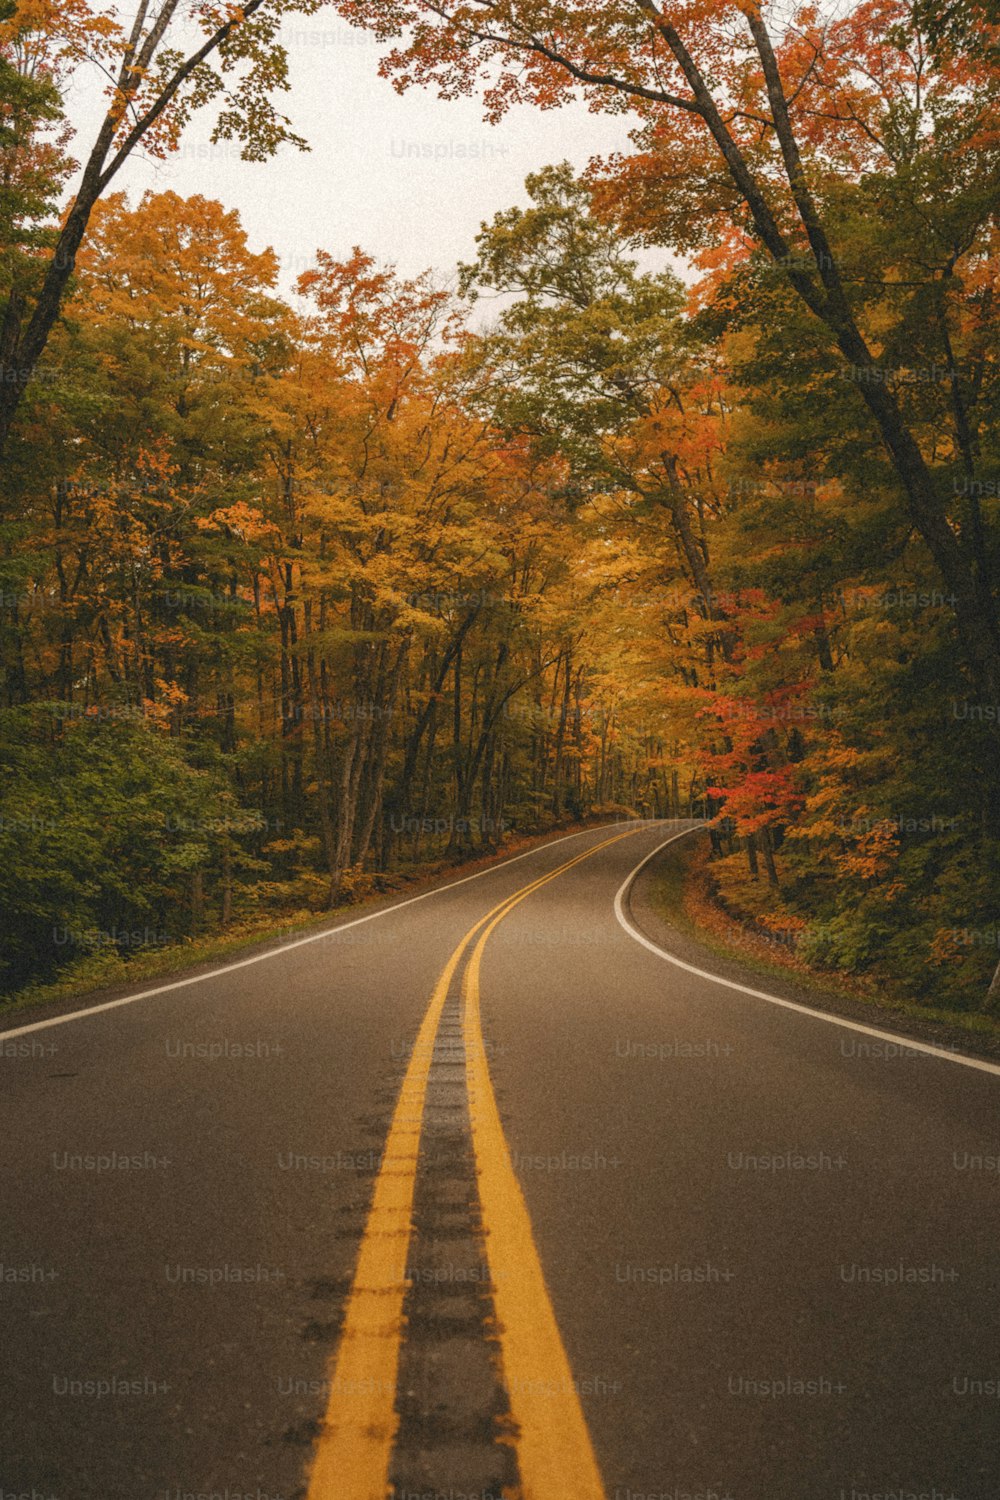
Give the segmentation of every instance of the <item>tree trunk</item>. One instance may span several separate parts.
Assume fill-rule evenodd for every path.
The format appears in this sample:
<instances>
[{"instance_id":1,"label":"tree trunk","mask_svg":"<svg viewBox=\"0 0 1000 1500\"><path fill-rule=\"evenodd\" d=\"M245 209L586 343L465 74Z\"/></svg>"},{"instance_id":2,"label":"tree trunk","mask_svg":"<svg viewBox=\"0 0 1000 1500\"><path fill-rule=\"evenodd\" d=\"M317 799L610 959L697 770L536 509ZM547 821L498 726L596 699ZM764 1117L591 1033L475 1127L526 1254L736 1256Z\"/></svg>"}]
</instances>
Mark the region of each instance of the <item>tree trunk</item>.
<instances>
[{"instance_id":1,"label":"tree trunk","mask_svg":"<svg viewBox=\"0 0 1000 1500\"><path fill-rule=\"evenodd\" d=\"M224 929L230 924L232 913L232 860L230 839L227 834L223 844L222 855L222 888L221 925Z\"/></svg>"},{"instance_id":2,"label":"tree trunk","mask_svg":"<svg viewBox=\"0 0 1000 1500\"><path fill-rule=\"evenodd\" d=\"M191 925L192 935L196 936L202 931L204 912L204 871L200 868L192 872L191 881Z\"/></svg>"}]
</instances>

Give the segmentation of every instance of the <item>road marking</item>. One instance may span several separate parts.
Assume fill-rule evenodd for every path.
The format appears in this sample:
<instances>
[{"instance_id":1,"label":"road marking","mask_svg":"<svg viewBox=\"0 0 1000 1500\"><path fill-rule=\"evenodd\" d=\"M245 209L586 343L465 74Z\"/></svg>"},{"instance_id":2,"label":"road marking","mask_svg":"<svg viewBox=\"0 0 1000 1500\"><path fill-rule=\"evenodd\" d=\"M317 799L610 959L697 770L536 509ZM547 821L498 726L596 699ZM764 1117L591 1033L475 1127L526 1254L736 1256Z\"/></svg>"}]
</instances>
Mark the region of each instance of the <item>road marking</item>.
<instances>
[{"instance_id":1,"label":"road marking","mask_svg":"<svg viewBox=\"0 0 1000 1500\"><path fill-rule=\"evenodd\" d=\"M395 1406L413 1203L423 1113L435 1034L464 945L455 950L437 982L429 1008L423 1018L395 1108L360 1249L330 1385L324 1432L316 1446L307 1500L385 1500L389 1463L398 1423Z\"/></svg>"},{"instance_id":2,"label":"road marking","mask_svg":"<svg viewBox=\"0 0 1000 1500\"><path fill-rule=\"evenodd\" d=\"M631 887L639 873L669 844L698 830L687 829L670 837L647 854L631 872L617 892L614 904L615 915L622 928L636 941L662 959L685 971L716 984L833 1025L928 1054L935 1057L994 1075L1000 1075L1000 1065L884 1030L868 1026L776 996L719 976L681 960L650 940L629 921L625 913L625 902Z\"/></svg>"},{"instance_id":3,"label":"road marking","mask_svg":"<svg viewBox=\"0 0 1000 1500\"><path fill-rule=\"evenodd\" d=\"M92 1016L184 987L203 982L286 953L292 950L376 919L391 915L411 905L491 874L512 864L564 842L602 829L580 830L545 843L477 872L434 889L403 900L391 906L287 943L251 957L213 968L206 972L140 991L134 994L21 1026L15 1029L0 1031L0 1037L8 1039Z\"/></svg>"},{"instance_id":4,"label":"road marking","mask_svg":"<svg viewBox=\"0 0 1000 1500\"><path fill-rule=\"evenodd\" d=\"M315 1447L306 1500L386 1500L392 1454L399 1421L395 1403L401 1345L411 1224L423 1115L436 1032L458 965L474 937L489 923L486 937L509 910L537 889L606 847L641 830L636 827L599 843L532 882L488 911L462 938L439 977L416 1039L396 1105L362 1240L329 1385L329 1395L323 1429ZM581 1488L574 1475L572 1493L582 1500L603 1500L603 1489ZM571 1490L545 1491L545 1500L559 1500ZM527 1251L538 1261L527 1225ZM590 1451L589 1436L583 1426L584 1450ZM542 1497L542 1490L525 1491L526 1497ZM524 1253L523 1237L518 1238L516 1249ZM548 1306L543 1280L540 1291ZM470 1088L470 1114L475 1112Z\"/></svg>"},{"instance_id":5,"label":"road marking","mask_svg":"<svg viewBox=\"0 0 1000 1500\"><path fill-rule=\"evenodd\" d=\"M466 969L463 984L465 1006L463 1029L478 1188L505 1385L516 1430L515 1443L523 1500L604 1500L605 1491L588 1429L547 1288L533 1234L527 1205L515 1174L493 1090L481 1027L480 998L480 962L488 936L519 900L519 896L483 932Z\"/></svg>"}]
</instances>

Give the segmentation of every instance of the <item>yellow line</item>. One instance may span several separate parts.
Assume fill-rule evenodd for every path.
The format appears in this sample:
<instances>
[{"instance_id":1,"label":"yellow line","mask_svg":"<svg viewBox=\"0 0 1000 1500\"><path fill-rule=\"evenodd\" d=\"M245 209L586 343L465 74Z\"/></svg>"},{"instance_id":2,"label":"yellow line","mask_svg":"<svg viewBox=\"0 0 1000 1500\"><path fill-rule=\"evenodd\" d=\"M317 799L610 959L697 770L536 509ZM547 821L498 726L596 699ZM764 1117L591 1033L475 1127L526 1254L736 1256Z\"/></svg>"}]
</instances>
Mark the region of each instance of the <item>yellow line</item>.
<instances>
[{"instance_id":1,"label":"yellow line","mask_svg":"<svg viewBox=\"0 0 1000 1500\"><path fill-rule=\"evenodd\" d=\"M464 952L478 932L491 922L483 941L511 907L576 864L638 830L630 830L601 842L506 898L472 926L451 955L438 980L418 1033L393 1115L361 1245L330 1380L327 1408L309 1477L307 1500L386 1500L392 1452L399 1421L395 1406L413 1205L423 1113L436 1033L454 976ZM484 1052L478 1025L478 965L476 961L476 1036L479 1040L467 1060L471 1104L479 1096L496 1110L487 1070L484 1083L472 1070L475 1051ZM527 1252L535 1267L549 1319L555 1327L528 1224ZM519 1195L497 1115L496 1127L515 1192ZM597 1489L573 1487L580 1500L604 1494L597 1479ZM579 1451L561 1483L579 1476L581 1455ZM584 1449L594 1460L581 1414ZM546 1500L555 1500L569 1489L546 1491ZM494 1155L497 1144L490 1132L484 1140ZM506 1259L521 1275L521 1261ZM555 1339L564 1363L565 1358L556 1328ZM517 1241L518 1254L526 1253L521 1239ZM493 1213L506 1210L494 1200ZM527 1222L522 1198L519 1207Z\"/></svg>"},{"instance_id":2,"label":"yellow line","mask_svg":"<svg viewBox=\"0 0 1000 1500\"><path fill-rule=\"evenodd\" d=\"M465 1005L463 1028L479 1195L506 1390L517 1431L515 1441L523 1500L605 1500L605 1490L537 1252L527 1206L513 1168L492 1085L481 1028L480 997L480 967L483 950L492 930L523 897L518 895L484 931L470 959L463 982Z\"/></svg>"},{"instance_id":3,"label":"yellow line","mask_svg":"<svg viewBox=\"0 0 1000 1500\"><path fill-rule=\"evenodd\" d=\"M317 1445L308 1490L308 1500L383 1500L387 1492L389 1463L398 1423L395 1402L413 1201L423 1109L434 1039L452 979L464 947L456 949L441 975L421 1025L397 1101L361 1245L330 1384L325 1427Z\"/></svg>"}]
</instances>

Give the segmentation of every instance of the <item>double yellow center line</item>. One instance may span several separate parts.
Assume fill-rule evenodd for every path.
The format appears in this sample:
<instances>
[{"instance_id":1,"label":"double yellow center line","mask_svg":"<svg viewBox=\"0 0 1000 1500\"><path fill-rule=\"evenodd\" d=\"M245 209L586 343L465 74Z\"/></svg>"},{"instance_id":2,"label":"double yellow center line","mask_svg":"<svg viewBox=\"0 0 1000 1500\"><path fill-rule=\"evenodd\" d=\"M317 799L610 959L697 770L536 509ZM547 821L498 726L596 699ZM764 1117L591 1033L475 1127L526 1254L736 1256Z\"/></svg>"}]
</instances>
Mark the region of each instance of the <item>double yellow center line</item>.
<instances>
[{"instance_id":1,"label":"double yellow center line","mask_svg":"<svg viewBox=\"0 0 1000 1500\"><path fill-rule=\"evenodd\" d=\"M480 965L485 944L498 924L524 899L571 868L639 830L632 829L601 842L524 887L492 909L469 929L449 958L437 982L417 1036L392 1119L332 1367L326 1416L310 1472L307 1500L385 1500L399 1420L395 1403L404 1324L403 1312L420 1139L435 1038L456 971L471 942L480 934L463 979L463 1041L478 1189L499 1337L504 1381L516 1430L515 1440L523 1500L604 1500L604 1487L544 1279L526 1205L511 1162L488 1069L480 1016Z\"/></svg>"}]
</instances>

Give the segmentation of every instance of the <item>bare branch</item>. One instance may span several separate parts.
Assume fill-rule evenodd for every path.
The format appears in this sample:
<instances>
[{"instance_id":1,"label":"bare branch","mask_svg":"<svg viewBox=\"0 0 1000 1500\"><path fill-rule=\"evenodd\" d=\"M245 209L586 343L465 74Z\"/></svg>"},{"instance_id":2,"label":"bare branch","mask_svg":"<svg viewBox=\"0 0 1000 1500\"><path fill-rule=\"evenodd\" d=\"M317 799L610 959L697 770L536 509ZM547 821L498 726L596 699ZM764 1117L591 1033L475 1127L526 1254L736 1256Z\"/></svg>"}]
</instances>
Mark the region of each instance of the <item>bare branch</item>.
<instances>
[{"instance_id":1,"label":"bare branch","mask_svg":"<svg viewBox=\"0 0 1000 1500\"><path fill-rule=\"evenodd\" d=\"M196 52L192 54L179 66L142 117L137 122L120 147L109 165L100 175L98 192L102 192L116 174L140 139L162 114L184 83L203 61L223 44L235 27L250 17L264 4L266 0L247 0L239 17L232 18L216 30Z\"/></svg>"}]
</instances>

